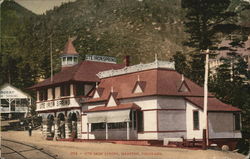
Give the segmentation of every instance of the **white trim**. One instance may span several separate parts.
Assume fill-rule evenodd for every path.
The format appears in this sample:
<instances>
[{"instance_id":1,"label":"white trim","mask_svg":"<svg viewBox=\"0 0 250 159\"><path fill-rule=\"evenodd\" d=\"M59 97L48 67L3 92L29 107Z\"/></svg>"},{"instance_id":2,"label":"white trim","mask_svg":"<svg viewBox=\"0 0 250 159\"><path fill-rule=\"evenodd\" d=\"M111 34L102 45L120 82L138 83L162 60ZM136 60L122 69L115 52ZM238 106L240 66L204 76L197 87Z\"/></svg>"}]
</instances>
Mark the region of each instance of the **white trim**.
<instances>
[{"instance_id":1,"label":"white trim","mask_svg":"<svg viewBox=\"0 0 250 159\"><path fill-rule=\"evenodd\" d=\"M175 63L173 62L163 61L159 61L157 60L152 63L144 64L140 64L127 67L121 68L123 69L113 70L114 69L110 70L101 72L100 71L97 75L100 79L115 76L120 75L142 71L151 69L160 68L165 68L173 70L175 70Z\"/></svg>"}]
</instances>

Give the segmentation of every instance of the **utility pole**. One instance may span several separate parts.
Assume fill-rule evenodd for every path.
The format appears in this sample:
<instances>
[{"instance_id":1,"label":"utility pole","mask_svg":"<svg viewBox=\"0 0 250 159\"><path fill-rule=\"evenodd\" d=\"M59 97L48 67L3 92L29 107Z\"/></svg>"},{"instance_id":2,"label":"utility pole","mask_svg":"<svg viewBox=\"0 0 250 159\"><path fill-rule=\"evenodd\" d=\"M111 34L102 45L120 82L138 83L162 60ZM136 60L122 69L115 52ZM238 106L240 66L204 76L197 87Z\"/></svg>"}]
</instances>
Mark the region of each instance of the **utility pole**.
<instances>
[{"instance_id":1,"label":"utility pole","mask_svg":"<svg viewBox=\"0 0 250 159\"><path fill-rule=\"evenodd\" d=\"M208 103L208 73L209 65L208 67L209 56L209 52L210 52L208 48L205 53L206 57L205 66L205 73L204 88L204 126L203 130L204 129L206 133L206 145L207 147L209 143L207 142L209 141L208 132L209 131L208 128L208 115L207 111Z\"/></svg>"}]
</instances>

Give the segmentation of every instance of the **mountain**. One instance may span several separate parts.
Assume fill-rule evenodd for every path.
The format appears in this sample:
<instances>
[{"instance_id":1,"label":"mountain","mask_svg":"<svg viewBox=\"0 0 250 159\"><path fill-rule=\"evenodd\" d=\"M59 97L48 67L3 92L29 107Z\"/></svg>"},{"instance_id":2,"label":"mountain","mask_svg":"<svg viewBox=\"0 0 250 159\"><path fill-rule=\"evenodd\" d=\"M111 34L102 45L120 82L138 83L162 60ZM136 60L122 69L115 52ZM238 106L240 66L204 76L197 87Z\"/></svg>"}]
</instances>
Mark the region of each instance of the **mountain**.
<instances>
[{"instance_id":1,"label":"mountain","mask_svg":"<svg viewBox=\"0 0 250 159\"><path fill-rule=\"evenodd\" d=\"M35 16L33 15L35 14L25 8L21 6L17 3L13 1L9 1L5 0L1 5L1 34L3 35L7 34L8 35L13 35L13 30L17 30L15 29L21 24L19 23L23 23L24 18Z\"/></svg>"},{"instance_id":2,"label":"mountain","mask_svg":"<svg viewBox=\"0 0 250 159\"><path fill-rule=\"evenodd\" d=\"M20 49L21 48L23 47L20 40L19 41L20 37L24 37L26 30L24 29L28 20L29 22L31 18L35 17L35 14L21 6L15 2L13 1L9 1L5 0L1 5L1 15L0 20L1 26L0 30L1 34L1 40L0 45L1 43L0 56L0 84L7 82L13 82L14 85L17 81L19 77L20 71L19 67L22 63L21 57L23 54Z\"/></svg>"},{"instance_id":3,"label":"mountain","mask_svg":"<svg viewBox=\"0 0 250 159\"><path fill-rule=\"evenodd\" d=\"M64 4L51 11L47 12L46 16L49 20L47 26L52 26L52 28L48 27L56 40L60 40L60 44L55 41L55 45L58 50L61 50L68 36L76 36L75 44L78 51L83 57L86 54L94 54L109 55L121 58L126 54L131 56L134 63L153 61L152 60L156 53L160 59L169 59L174 52L183 50L182 41L185 36L182 23L183 15L182 11L180 9L180 0L174 1L167 1L157 0L153 1L117 0L101 0L87 1L77 0L79 1Z\"/></svg>"},{"instance_id":4,"label":"mountain","mask_svg":"<svg viewBox=\"0 0 250 159\"><path fill-rule=\"evenodd\" d=\"M60 54L69 36L76 37L74 44L82 59L87 54L92 54L114 56L118 58L120 63L125 55L130 55L132 64L153 61L156 53L160 60L169 60L176 51L181 51L186 52L187 48L184 47L182 43L187 36L184 32L184 10L181 9L181 0L86 0L77 0L73 2L65 3L60 6L48 11L42 15L36 15L13 1L4 1L1 7L2 14L1 19L2 40L1 47L1 70L0 74L3 78L0 84L9 80L13 85L23 88L35 82L37 78L46 78L50 76L50 40L52 41L53 63L54 72L60 71ZM241 4L238 0L234 0L234 6L230 9L234 9ZM250 20L242 20L242 23L246 23ZM29 80L28 84L23 84L25 80Z\"/></svg>"}]
</instances>

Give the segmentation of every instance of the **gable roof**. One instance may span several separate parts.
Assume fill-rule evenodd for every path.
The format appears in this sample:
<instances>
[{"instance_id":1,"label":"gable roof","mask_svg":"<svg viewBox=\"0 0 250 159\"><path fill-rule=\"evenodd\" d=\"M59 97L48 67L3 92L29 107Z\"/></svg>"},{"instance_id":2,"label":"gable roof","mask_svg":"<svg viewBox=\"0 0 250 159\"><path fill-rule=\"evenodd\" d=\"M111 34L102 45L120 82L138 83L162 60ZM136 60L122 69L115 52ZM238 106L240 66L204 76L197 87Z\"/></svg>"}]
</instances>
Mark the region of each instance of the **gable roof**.
<instances>
[{"instance_id":1,"label":"gable roof","mask_svg":"<svg viewBox=\"0 0 250 159\"><path fill-rule=\"evenodd\" d=\"M0 98L30 98L32 97L28 94L24 92L20 89L19 89L8 83L6 83L0 86L0 88L1 94L0 92ZM7 93L2 93L3 92L9 92Z\"/></svg>"},{"instance_id":2,"label":"gable roof","mask_svg":"<svg viewBox=\"0 0 250 159\"><path fill-rule=\"evenodd\" d=\"M177 72L173 70L159 68L157 69L145 70L143 71L126 74L105 78L101 79L99 86L104 88L103 92L100 98L94 98L96 99L90 98L85 102L103 101L107 100L111 90L111 86L113 86L114 92L118 92L117 99L128 98L138 97L143 96L160 95L177 96L196 96L200 97L203 96L203 88L199 86L190 80L185 77L185 82L190 90L187 92L179 92L180 81L182 80L182 75ZM141 80L144 84L144 89L142 93L133 93L133 90L137 81L139 75ZM208 96L214 96L209 93Z\"/></svg>"},{"instance_id":3,"label":"gable roof","mask_svg":"<svg viewBox=\"0 0 250 159\"><path fill-rule=\"evenodd\" d=\"M232 106L233 105L226 104L222 102L221 101L214 97L210 97L209 99L208 97L208 111L241 111L241 110L237 108ZM185 97L186 100L202 109L203 109L204 105L203 107L203 97Z\"/></svg>"},{"instance_id":4,"label":"gable roof","mask_svg":"<svg viewBox=\"0 0 250 159\"><path fill-rule=\"evenodd\" d=\"M100 81L96 74L102 71L112 69L118 69L124 67L124 64L117 64L101 62L89 61L83 61L78 64L74 66L70 67L66 68L68 69L63 69L62 71L58 73L53 76L53 82L51 82L51 78L49 78L29 88L32 89L37 89L37 88L49 86L58 84L71 81L90 82L98 82Z\"/></svg>"}]
</instances>

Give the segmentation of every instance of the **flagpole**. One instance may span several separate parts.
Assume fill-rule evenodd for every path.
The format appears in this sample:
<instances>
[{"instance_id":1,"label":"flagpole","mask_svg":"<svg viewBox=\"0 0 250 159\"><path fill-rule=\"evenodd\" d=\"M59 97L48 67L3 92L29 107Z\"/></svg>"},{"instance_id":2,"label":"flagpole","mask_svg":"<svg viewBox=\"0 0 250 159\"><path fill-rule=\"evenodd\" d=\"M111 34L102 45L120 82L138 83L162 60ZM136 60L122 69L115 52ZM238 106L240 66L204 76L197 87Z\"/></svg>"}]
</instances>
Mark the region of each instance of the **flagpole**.
<instances>
[{"instance_id":1,"label":"flagpole","mask_svg":"<svg viewBox=\"0 0 250 159\"><path fill-rule=\"evenodd\" d=\"M52 49L52 34L50 37L50 56L51 70L51 82L53 82L53 62Z\"/></svg>"}]
</instances>

